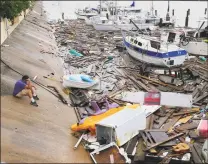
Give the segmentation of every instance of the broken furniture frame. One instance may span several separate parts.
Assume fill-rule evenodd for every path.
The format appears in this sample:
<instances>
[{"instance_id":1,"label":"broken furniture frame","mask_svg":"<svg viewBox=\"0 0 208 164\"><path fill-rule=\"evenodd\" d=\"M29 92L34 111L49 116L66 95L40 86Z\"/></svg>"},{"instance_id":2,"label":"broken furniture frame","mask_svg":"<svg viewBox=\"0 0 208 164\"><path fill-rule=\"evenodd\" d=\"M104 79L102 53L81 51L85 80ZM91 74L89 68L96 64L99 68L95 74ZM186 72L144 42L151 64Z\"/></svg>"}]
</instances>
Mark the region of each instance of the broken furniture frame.
<instances>
[{"instance_id":1,"label":"broken furniture frame","mask_svg":"<svg viewBox=\"0 0 208 164\"><path fill-rule=\"evenodd\" d=\"M111 142L111 143L101 147L97 149L90 153L90 155L94 163L97 164L97 161L95 159L93 155L100 152L113 146L115 146L118 150L120 154L119 148L115 142ZM126 161L126 163L131 163L131 160L126 156L128 155L122 157L124 157Z\"/></svg>"}]
</instances>

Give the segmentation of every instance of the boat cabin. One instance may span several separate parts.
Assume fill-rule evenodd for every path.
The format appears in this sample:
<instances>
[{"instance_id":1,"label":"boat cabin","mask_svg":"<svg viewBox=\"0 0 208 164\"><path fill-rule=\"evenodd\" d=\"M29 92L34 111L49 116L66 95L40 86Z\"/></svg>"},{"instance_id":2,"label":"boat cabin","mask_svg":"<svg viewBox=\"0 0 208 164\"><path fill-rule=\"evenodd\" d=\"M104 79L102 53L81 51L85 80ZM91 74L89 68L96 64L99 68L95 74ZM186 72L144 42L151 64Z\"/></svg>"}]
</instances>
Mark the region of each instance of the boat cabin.
<instances>
[{"instance_id":1,"label":"boat cabin","mask_svg":"<svg viewBox=\"0 0 208 164\"><path fill-rule=\"evenodd\" d=\"M161 41L169 43L178 44L180 43L180 40L182 36L184 33L179 31L171 31L169 32L163 32L161 36Z\"/></svg>"},{"instance_id":2,"label":"boat cabin","mask_svg":"<svg viewBox=\"0 0 208 164\"><path fill-rule=\"evenodd\" d=\"M130 42L131 44L139 48L145 49L143 48L147 49L147 47L151 49L154 49L159 50L161 47L161 43L159 41L153 40L149 40L141 38L136 37L136 38L131 37Z\"/></svg>"},{"instance_id":3,"label":"boat cabin","mask_svg":"<svg viewBox=\"0 0 208 164\"><path fill-rule=\"evenodd\" d=\"M118 10L120 15L127 16L136 15L140 15L142 13L142 9L133 7L134 8L124 7L126 8L121 8Z\"/></svg>"}]
</instances>

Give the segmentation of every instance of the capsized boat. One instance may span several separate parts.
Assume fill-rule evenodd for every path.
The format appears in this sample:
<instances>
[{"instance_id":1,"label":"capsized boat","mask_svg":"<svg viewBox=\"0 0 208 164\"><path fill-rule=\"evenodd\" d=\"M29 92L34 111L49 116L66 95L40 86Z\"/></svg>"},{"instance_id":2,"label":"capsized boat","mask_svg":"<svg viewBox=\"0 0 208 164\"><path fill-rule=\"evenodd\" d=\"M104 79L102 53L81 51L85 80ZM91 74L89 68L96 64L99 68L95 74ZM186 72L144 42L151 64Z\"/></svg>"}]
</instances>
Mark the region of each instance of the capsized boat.
<instances>
[{"instance_id":1,"label":"capsized boat","mask_svg":"<svg viewBox=\"0 0 208 164\"><path fill-rule=\"evenodd\" d=\"M88 75L78 74L73 74L69 75L64 75L63 78L63 87L65 88L69 87L70 88L89 88L93 86L98 83L98 81L96 78L95 80L91 79Z\"/></svg>"},{"instance_id":2,"label":"capsized boat","mask_svg":"<svg viewBox=\"0 0 208 164\"><path fill-rule=\"evenodd\" d=\"M187 51L181 48L176 45L170 43L170 44L166 42L161 42L156 38L148 36L135 34L136 33L129 32L129 34L126 34L126 33L122 31L123 39L124 44L130 56L145 63L147 63L159 66L165 67L169 67L178 66L183 64L188 55Z\"/></svg>"}]
</instances>

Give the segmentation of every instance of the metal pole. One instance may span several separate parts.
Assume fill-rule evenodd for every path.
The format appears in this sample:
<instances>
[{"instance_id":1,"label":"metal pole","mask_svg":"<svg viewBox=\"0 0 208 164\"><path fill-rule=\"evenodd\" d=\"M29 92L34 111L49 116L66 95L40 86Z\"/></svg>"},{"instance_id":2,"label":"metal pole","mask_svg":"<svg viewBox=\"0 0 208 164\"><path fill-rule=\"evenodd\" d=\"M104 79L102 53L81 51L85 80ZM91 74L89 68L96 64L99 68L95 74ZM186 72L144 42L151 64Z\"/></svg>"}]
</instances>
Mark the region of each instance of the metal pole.
<instances>
[{"instance_id":1,"label":"metal pole","mask_svg":"<svg viewBox=\"0 0 208 164\"><path fill-rule=\"evenodd\" d=\"M79 139L75 146L74 145L74 149L78 149L77 148L82 140L84 136L84 134L82 134L82 135Z\"/></svg>"},{"instance_id":2,"label":"metal pole","mask_svg":"<svg viewBox=\"0 0 208 164\"><path fill-rule=\"evenodd\" d=\"M100 16L101 14L101 0L100 1Z\"/></svg>"},{"instance_id":3,"label":"metal pole","mask_svg":"<svg viewBox=\"0 0 208 164\"><path fill-rule=\"evenodd\" d=\"M152 7L151 12L152 10L152 17L154 13L153 0L152 1Z\"/></svg>"}]
</instances>

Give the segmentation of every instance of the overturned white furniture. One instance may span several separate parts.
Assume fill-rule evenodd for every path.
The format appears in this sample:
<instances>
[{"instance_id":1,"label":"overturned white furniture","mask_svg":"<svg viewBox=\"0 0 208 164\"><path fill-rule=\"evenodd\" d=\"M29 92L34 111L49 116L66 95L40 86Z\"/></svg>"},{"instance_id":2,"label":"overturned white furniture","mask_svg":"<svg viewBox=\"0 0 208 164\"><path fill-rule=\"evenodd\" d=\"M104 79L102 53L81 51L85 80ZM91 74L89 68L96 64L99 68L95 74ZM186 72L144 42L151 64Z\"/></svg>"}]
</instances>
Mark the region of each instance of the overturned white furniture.
<instances>
[{"instance_id":1,"label":"overturned white furniture","mask_svg":"<svg viewBox=\"0 0 208 164\"><path fill-rule=\"evenodd\" d=\"M146 117L145 110L139 106L136 109L128 108L128 105L126 108L102 120L96 124L96 131L97 141L101 144L108 144L112 142L116 142L118 146L122 146L132 138L138 134L140 130L144 130L146 127Z\"/></svg>"}]
</instances>

